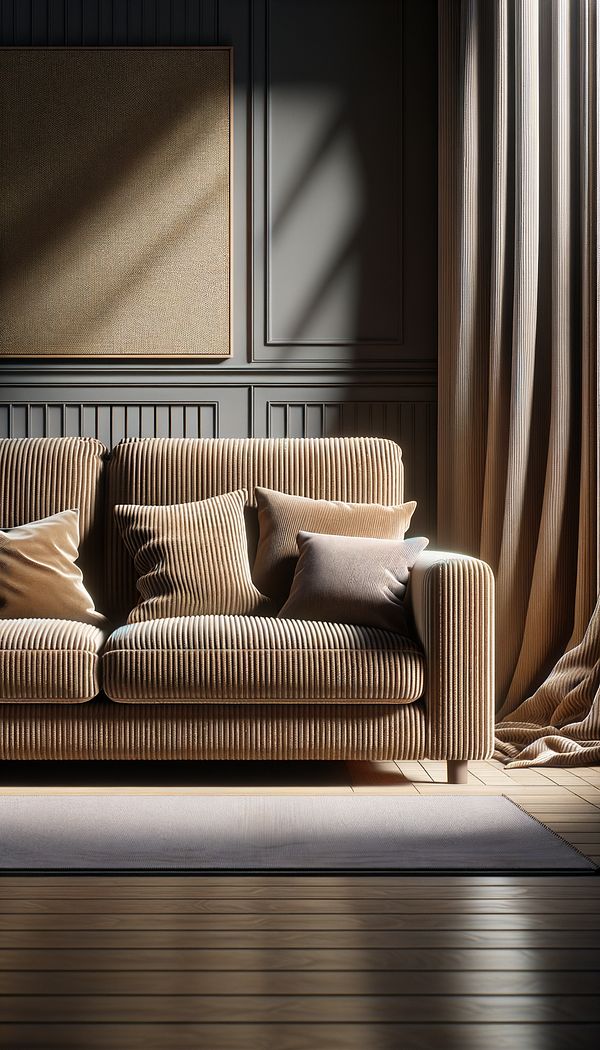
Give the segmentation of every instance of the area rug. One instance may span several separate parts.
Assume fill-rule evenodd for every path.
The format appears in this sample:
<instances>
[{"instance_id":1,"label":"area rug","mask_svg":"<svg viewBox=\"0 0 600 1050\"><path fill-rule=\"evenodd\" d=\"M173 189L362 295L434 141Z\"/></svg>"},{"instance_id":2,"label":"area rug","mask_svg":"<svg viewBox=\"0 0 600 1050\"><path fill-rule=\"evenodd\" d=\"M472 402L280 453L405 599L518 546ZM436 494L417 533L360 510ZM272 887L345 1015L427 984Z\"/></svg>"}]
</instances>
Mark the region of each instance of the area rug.
<instances>
[{"instance_id":1,"label":"area rug","mask_svg":"<svg viewBox=\"0 0 600 1050\"><path fill-rule=\"evenodd\" d=\"M23 795L0 797L0 869L4 872L122 871L241 872L527 872L578 873L597 871L594 864L507 798L499 796L305 795L190 795L186 796L116 795Z\"/></svg>"}]
</instances>

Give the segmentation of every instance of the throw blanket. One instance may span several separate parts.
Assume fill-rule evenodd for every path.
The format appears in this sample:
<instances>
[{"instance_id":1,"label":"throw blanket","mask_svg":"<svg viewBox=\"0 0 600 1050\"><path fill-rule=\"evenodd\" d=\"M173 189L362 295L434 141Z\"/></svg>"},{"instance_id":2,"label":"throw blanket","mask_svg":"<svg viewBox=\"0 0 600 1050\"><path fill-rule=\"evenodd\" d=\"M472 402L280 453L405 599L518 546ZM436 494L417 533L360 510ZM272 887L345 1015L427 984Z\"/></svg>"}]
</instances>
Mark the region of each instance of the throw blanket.
<instances>
[{"instance_id":1,"label":"throw blanket","mask_svg":"<svg viewBox=\"0 0 600 1050\"><path fill-rule=\"evenodd\" d=\"M544 683L514 711L496 727L496 756L513 768L535 765L556 766L577 766L600 762L600 597L581 643L562 656Z\"/></svg>"}]
</instances>

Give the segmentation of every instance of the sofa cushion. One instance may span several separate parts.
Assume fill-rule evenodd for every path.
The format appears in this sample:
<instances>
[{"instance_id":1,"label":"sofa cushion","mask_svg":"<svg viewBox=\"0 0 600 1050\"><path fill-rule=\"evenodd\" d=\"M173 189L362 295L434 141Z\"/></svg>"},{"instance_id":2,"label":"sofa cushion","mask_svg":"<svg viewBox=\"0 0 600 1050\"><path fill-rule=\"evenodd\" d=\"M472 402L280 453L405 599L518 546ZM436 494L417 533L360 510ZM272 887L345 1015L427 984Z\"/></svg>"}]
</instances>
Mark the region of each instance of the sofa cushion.
<instances>
[{"instance_id":1,"label":"sofa cushion","mask_svg":"<svg viewBox=\"0 0 600 1050\"><path fill-rule=\"evenodd\" d=\"M107 626L106 620L94 607L93 600L85 588L81 570L76 563L79 551L79 511L75 509L58 512L53 515L6 530L0 530L0 619L13 619L33 617L73 620L103 628Z\"/></svg>"},{"instance_id":2,"label":"sofa cushion","mask_svg":"<svg viewBox=\"0 0 600 1050\"><path fill-rule=\"evenodd\" d=\"M330 535L302 532L298 535L299 558L289 598L278 614L280 618L326 621L367 625L401 633L409 633L404 600L411 567L429 542L425 537L398 540Z\"/></svg>"},{"instance_id":3,"label":"sofa cushion","mask_svg":"<svg viewBox=\"0 0 600 1050\"><path fill-rule=\"evenodd\" d=\"M119 627L108 639L102 661L103 684L108 697L121 702L242 701L374 701L406 703L419 698L424 690L424 655L416 642L401 635L373 628L318 622L283 620L267 617L197 616L162 619Z\"/></svg>"},{"instance_id":4,"label":"sofa cushion","mask_svg":"<svg viewBox=\"0 0 600 1050\"><path fill-rule=\"evenodd\" d=\"M247 614L262 611L269 604L253 584L249 564L244 516L247 494L244 489L195 502L165 506L116 505L114 511L125 545L133 558L138 576L139 603L129 612L128 622L133 623L167 617L210 614Z\"/></svg>"},{"instance_id":5,"label":"sofa cushion","mask_svg":"<svg viewBox=\"0 0 600 1050\"><path fill-rule=\"evenodd\" d=\"M98 654L105 636L98 627L69 620L32 618L28 619L0 619L0 702L37 702L44 701L72 703L84 702L95 696L99 691L98 672Z\"/></svg>"},{"instance_id":6,"label":"sofa cushion","mask_svg":"<svg viewBox=\"0 0 600 1050\"><path fill-rule=\"evenodd\" d=\"M302 531L322 534L393 539L403 539L416 506L414 501L391 506L374 503L358 503L309 498L258 487L255 494L258 506L259 534L258 548L253 568L253 578L260 591L281 607L288 597L298 559L297 536Z\"/></svg>"}]
</instances>

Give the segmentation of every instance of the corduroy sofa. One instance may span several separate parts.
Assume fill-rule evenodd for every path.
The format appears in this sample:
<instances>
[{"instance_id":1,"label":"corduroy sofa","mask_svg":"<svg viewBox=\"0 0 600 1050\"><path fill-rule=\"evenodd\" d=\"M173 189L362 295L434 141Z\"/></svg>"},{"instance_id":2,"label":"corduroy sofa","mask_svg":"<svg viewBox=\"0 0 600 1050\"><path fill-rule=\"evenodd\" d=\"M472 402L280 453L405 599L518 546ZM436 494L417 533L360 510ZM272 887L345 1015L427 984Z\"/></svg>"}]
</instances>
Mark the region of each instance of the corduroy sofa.
<instances>
[{"instance_id":1,"label":"corduroy sofa","mask_svg":"<svg viewBox=\"0 0 600 1050\"><path fill-rule=\"evenodd\" d=\"M252 498L256 485L313 498L393 505L403 500L403 471L400 447L383 439L125 439L110 454L95 438L38 438L0 440L0 528L8 529L69 509L80 509L80 563L87 588L116 629L108 636L96 627L65 620L0 619L0 756L4 759L435 759L447 761L450 782L464 782L468 760L490 756L493 738L493 577L488 565L463 555L425 551L412 570L407 600L414 616L415 633L408 637L372 628L251 616L192 616L126 625L127 614L136 601L135 573L112 518L115 504L161 505L190 502L243 487ZM257 539L256 510L246 513L251 558Z\"/></svg>"}]
</instances>

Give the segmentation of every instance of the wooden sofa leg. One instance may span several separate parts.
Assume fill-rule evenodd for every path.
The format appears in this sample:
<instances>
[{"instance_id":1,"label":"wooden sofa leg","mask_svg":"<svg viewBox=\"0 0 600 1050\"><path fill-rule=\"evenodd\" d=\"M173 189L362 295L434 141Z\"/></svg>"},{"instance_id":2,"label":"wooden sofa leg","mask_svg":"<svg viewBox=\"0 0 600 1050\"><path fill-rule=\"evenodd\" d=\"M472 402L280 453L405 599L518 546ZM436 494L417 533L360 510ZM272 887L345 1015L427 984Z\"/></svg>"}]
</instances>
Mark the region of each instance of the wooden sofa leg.
<instances>
[{"instance_id":1,"label":"wooden sofa leg","mask_svg":"<svg viewBox=\"0 0 600 1050\"><path fill-rule=\"evenodd\" d=\"M468 762L465 760L447 760L447 779L449 784L466 784L468 780Z\"/></svg>"}]
</instances>

